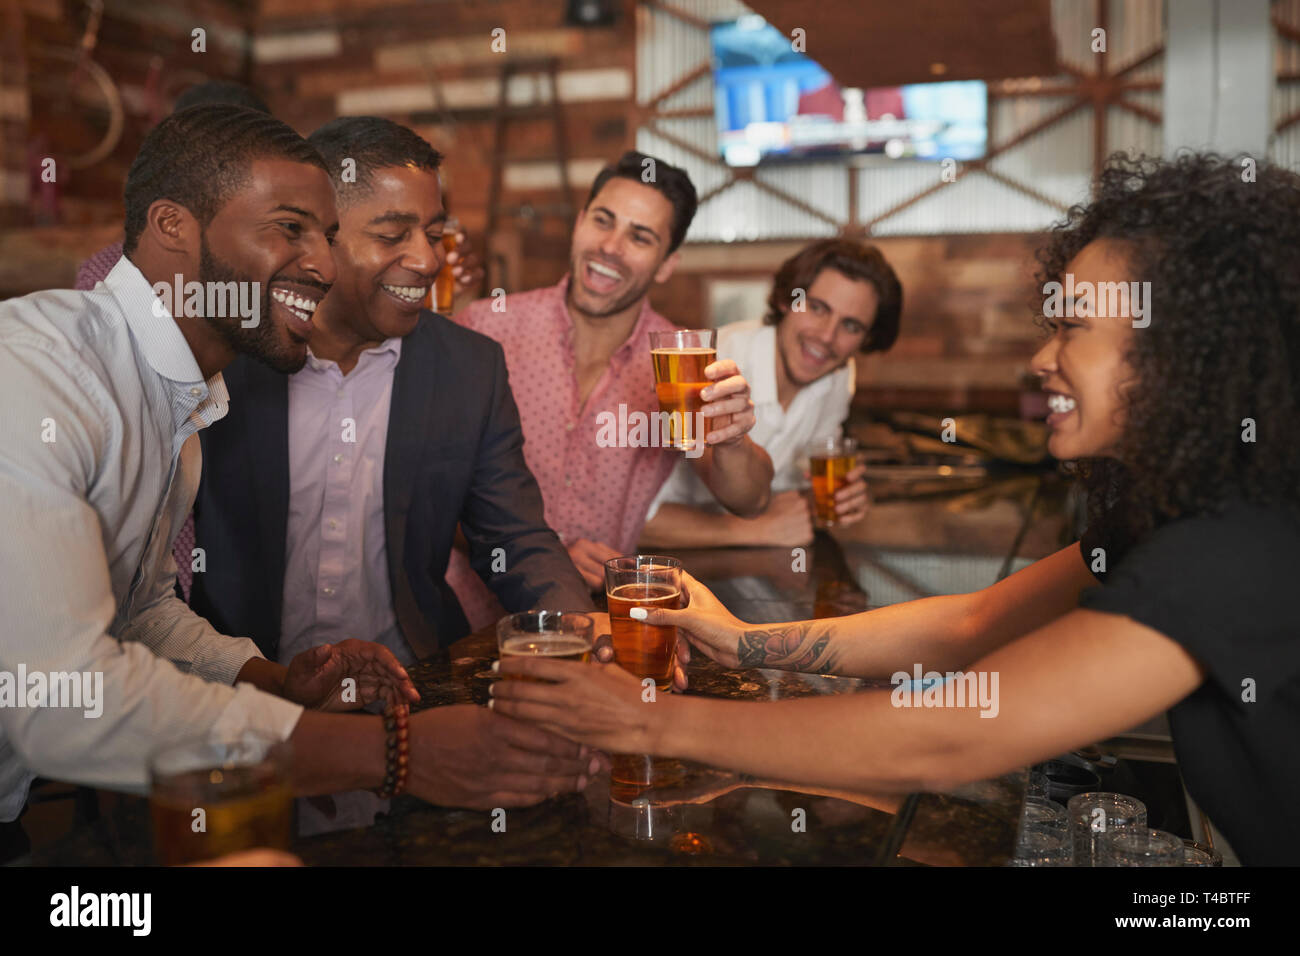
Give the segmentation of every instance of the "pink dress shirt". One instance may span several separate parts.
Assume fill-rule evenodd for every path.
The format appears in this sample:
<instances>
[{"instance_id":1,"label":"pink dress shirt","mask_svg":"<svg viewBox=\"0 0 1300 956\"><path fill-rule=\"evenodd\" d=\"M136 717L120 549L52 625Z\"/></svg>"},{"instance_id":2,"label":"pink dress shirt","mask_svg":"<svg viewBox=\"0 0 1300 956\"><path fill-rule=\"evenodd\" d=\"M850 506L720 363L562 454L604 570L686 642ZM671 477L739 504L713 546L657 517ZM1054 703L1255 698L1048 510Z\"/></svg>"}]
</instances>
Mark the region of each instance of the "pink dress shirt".
<instances>
[{"instance_id":1,"label":"pink dress shirt","mask_svg":"<svg viewBox=\"0 0 1300 956\"><path fill-rule=\"evenodd\" d=\"M494 299L477 300L452 318L460 324L493 338L502 346L525 437L524 456L542 491L547 522L567 545L580 538L607 544L621 553L633 553L651 502L682 454L662 447L601 447L597 442L598 416L605 411L620 419L620 405L625 406L624 414L658 412L649 341L650 332L677 328L645 303L627 340L617 349L585 402L580 402L572 343L573 324L566 305L567 275L555 286L504 297L504 311L493 311ZM475 630L505 612L469 566L463 553L453 550L447 576Z\"/></svg>"}]
</instances>

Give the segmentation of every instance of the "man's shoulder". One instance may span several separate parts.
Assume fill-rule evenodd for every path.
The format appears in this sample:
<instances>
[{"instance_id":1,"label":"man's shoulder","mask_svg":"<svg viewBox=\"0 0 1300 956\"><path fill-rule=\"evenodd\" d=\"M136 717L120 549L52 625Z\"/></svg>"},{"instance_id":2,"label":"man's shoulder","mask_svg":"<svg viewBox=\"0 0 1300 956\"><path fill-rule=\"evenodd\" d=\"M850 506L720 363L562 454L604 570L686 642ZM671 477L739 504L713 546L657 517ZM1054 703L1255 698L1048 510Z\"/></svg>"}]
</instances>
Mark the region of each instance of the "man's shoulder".
<instances>
[{"instance_id":1,"label":"man's shoulder","mask_svg":"<svg viewBox=\"0 0 1300 956\"><path fill-rule=\"evenodd\" d=\"M402 358L406 359L410 355L420 356L426 349L455 350L450 357L454 363L459 364L462 356L491 356L500 353L501 348L498 342L489 335L473 326L464 324L458 318L453 318L428 310L422 310L416 327L402 342Z\"/></svg>"},{"instance_id":2,"label":"man's shoulder","mask_svg":"<svg viewBox=\"0 0 1300 956\"><path fill-rule=\"evenodd\" d=\"M0 351L42 353L61 366L101 367L112 350L108 341L130 335L116 310L109 307L113 297L106 291L46 290L0 302Z\"/></svg>"},{"instance_id":3,"label":"man's shoulder","mask_svg":"<svg viewBox=\"0 0 1300 956\"><path fill-rule=\"evenodd\" d=\"M547 286L523 292L517 292L476 300L457 313L451 321L464 327L470 328L499 340L501 336L509 331L518 331L522 324L554 310L557 303L563 303L563 294L558 286Z\"/></svg>"}]
</instances>

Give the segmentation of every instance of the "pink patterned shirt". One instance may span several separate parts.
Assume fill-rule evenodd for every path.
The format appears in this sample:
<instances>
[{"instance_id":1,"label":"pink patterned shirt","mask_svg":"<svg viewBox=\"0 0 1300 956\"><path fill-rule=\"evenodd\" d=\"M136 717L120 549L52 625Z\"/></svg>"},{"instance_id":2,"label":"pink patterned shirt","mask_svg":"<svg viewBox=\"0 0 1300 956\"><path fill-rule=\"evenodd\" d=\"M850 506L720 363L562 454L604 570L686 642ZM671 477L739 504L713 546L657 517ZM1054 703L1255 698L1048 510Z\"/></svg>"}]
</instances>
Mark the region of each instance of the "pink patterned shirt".
<instances>
[{"instance_id":1,"label":"pink patterned shirt","mask_svg":"<svg viewBox=\"0 0 1300 956\"><path fill-rule=\"evenodd\" d=\"M658 412L649 341L650 332L677 328L645 303L628 339L616 350L585 403L580 403L572 343L573 323L566 306L567 274L556 286L505 296L504 311L493 311L494 299L477 300L452 318L460 324L493 338L503 347L512 390L519 409L525 441L524 456L542 491L547 522L567 545L582 537L608 545L622 553L633 553L651 502L683 453L660 447L602 447L597 441L601 412L620 420L620 405L625 406L624 416L638 410L648 415ZM454 550L447 577L475 629L489 623L496 608L482 598L491 596L460 552Z\"/></svg>"}]
</instances>

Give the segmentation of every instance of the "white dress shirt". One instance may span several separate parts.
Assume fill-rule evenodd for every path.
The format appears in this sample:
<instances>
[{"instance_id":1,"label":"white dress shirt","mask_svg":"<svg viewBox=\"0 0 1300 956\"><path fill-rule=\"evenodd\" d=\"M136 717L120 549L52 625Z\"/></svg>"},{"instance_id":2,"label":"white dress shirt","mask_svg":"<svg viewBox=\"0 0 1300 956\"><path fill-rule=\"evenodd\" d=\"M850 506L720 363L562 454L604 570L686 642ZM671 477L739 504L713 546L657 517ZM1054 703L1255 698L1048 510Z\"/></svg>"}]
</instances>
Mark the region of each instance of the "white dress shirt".
<instances>
[{"instance_id":1,"label":"white dress shirt","mask_svg":"<svg viewBox=\"0 0 1300 956\"><path fill-rule=\"evenodd\" d=\"M778 400L776 327L756 319L731 323L717 330L717 359L732 359L749 383L756 421L748 436L769 453L774 470L772 494L803 487L804 445L817 438L839 436L855 391L855 363L851 358L846 365L800 389L785 410ZM722 507L684 459L677 464L651 505L646 520L653 518L663 503L675 503L721 512Z\"/></svg>"},{"instance_id":2,"label":"white dress shirt","mask_svg":"<svg viewBox=\"0 0 1300 956\"><path fill-rule=\"evenodd\" d=\"M197 431L225 415L228 397L220 374L205 382L181 332L135 265L124 257L92 292L47 291L0 303L0 610L0 671L102 673L104 710L95 718L76 708L0 706L0 822L16 819L36 775L96 786L141 792L147 785L147 755L168 743L253 730L281 740L293 731L303 708L247 685L230 686L247 659L260 656L252 641L222 636L175 596L171 541L193 504L202 463Z\"/></svg>"}]
</instances>

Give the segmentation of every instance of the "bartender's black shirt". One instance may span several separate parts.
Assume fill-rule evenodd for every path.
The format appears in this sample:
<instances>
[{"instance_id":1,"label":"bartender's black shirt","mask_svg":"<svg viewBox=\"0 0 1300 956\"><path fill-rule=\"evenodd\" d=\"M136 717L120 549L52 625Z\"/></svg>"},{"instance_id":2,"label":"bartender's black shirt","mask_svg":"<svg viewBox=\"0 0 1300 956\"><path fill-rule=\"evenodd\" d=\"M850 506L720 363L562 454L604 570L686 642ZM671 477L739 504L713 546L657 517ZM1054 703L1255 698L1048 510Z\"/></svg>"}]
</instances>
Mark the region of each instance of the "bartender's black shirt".
<instances>
[{"instance_id":1,"label":"bartender's black shirt","mask_svg":"<svg viewBox=\"0 0 1300 956\"><path fill-rule=\"evenodd\" d=\"M1083 560L1093 569L1095 548L1105 548L1106 572L1092 571L1104 586L1083 591L1079 607L1126 616L1178 642L1206 668L1205 682L1169 712L1175 751L1188 791L1226 837L1245 865L1300 865L1300 523L1285 512L1232 501L1220 515L1199 515L1170 521L1125 551L1113 552L1101 535L1089 529L1080 543Z\"/></svg>"}]
</instances>

